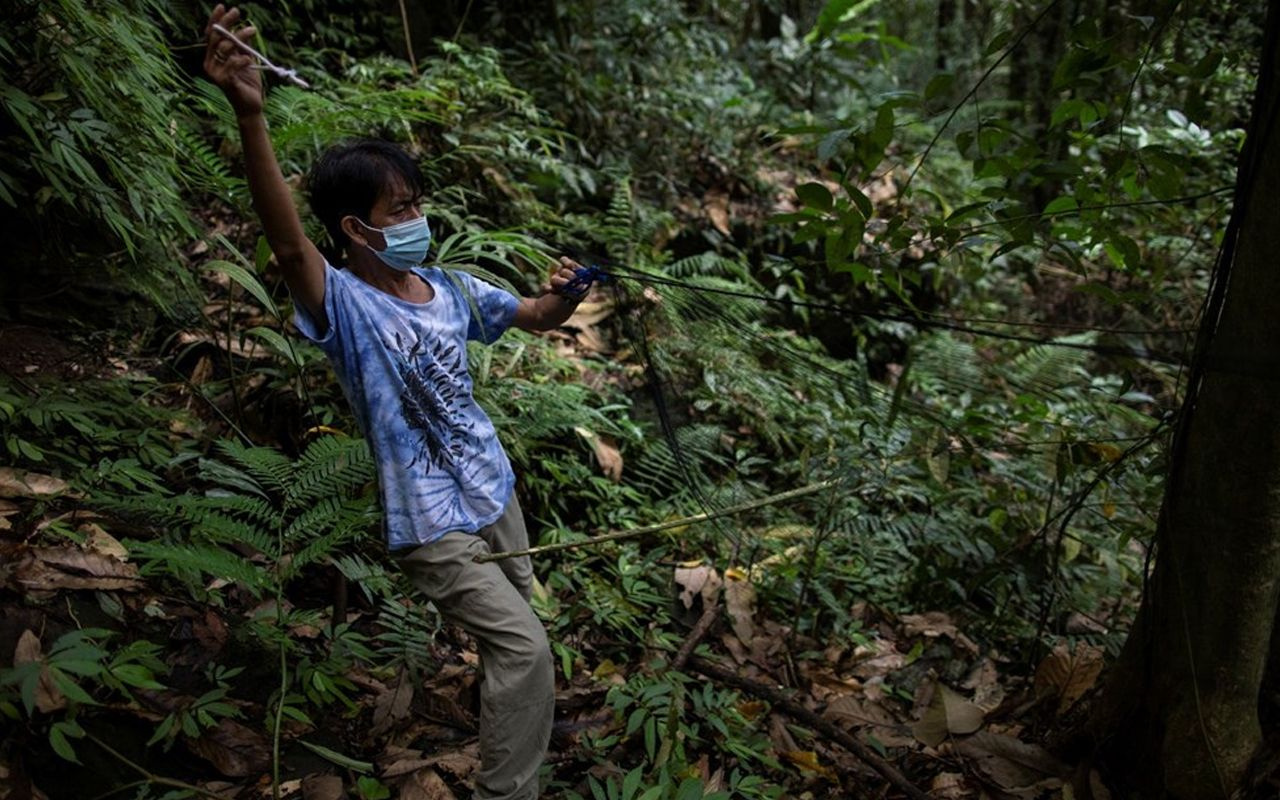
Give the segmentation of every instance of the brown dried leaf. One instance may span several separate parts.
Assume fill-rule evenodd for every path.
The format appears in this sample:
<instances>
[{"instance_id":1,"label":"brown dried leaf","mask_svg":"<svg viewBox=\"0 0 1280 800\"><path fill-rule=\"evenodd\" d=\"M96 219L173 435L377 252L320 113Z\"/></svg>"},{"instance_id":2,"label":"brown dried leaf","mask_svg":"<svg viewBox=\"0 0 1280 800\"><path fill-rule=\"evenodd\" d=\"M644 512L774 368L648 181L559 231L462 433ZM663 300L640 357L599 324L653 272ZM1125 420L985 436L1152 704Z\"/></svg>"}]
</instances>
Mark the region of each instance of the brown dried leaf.
<instances>
[{"instance_id":1,"label":"brown dried leaf","mask_svg":"<svg viewBox=\"0 0 1280 800\"><path fill-rule=\"evenodd\" d=\"M375 700L372 721L371 735L378 735L388 730L395 723L407 716L414 694L414 682L408 678L406 670L402 667L395 683L379 693Z\"/></svg>"},{"instance_id":2,"label":"brown dried leaf","mask_svg":"<svg viewBox=\"0 0 1280 800\"><path fill-rule=\"evenodd\" d=\"M974 692L973 702L988 713L996 708L1003 702L1005 695L1004 687L999 684L999 674L994 659L987 656L974 666L966 680L961 686Z\"/></svg>"},{"instance_id":3,"label":"brown dried leaf","mask_svg":"<svg viewBox=\"0 0 1280 800\"><path fill-rule=\"evenodd\" d=\"M35 694L35 704L38 711L45 713L63 709L67 706L66 698L54 682L46 664L42 668ZM44 659L38 635L28 629L21 634L14 651L13 662L15 667L23 664L40 662Z\"/></svg>"},{"instance_id":4,"label":"brown dried leaf","mask_svg":"<svg viewBox=\"0 0 1280 800\"><path fill-rule=\"evenodd\" d=\"M877 677L882 677L906 666L906 656L897 651L893 643L885 639L878 639L871 642L870 646L860 646L855 649L853 656L855 663L853 674L864 681Z\"/></svg>"},{"instance_id":5,"label":"brown dried leaf","mask_svg":"<svg viewBox=\"0 0 1280 800\"><path fill-rule=\"evenodd\" d=\"M730 633L726 633L721 636L721 641L732 657L739 665L745 664L750 657L750 653L734 634Z\"/></svg>"},{"instance_id":6,"label":"brown dried leaf","mask_svg":"<svg viewBox=\"0 0 1280 800\"><path fill-rule=\"evenodd\" d=\"M938 684L932 700L922 717L915 724L912 729L914 735L921 742L932 747L936 747L952 735L962 735L972 733L982 726L984 715L982 709L965 699L943 684Z\"/></svg>"},{"instance_id":7,"label":"brown dried leaf","mask_svg":"<svg viewBox=\"0 0 1280 800\"><path fill-rule=\"evenodd\" d=\"M832 781L838 780L838 775L831 767L821 764L815 751L810 750L800 751L779 751L779 756L796 767L803 773L810 773L820 775Z\"/></svg>"},{"instance_id":8,"label":"brown dried leaf","mask_svg":"<svg viewBox=\"0 0 1280 800\"><path fill-rule=\"evenodd\" d=\"M479 748L478 744L471 744L460 750L443 753L430 759L431 764L438 769L448 773L459 781L465 781L479 768L480 764Z\"/></svg>"},{"instance_id":9,"label":"brown dried leaf","mask_svg":"<svg viewBox=\"0 0 1280 800\"><path fill-rule=\"evenodd\" d=\"M812 685L812 692L815 698L821 700L834 697L839 697L859 691L862 687L862 683L854 678L842 678L832 670L824 668L806 670L802 668L802 672L806 674Z\"/></svg>"},{"instance_id":10,"label":"brown dried leaf","mask_svg":"<svg viewBox=\"0 0 1280 800\"><path fill-rule=\"evenodd\" d=\"M619 450L611 439L580 426L575 426L574 431L590 444L597 462L603 473L611 480L617 483L621 479L623 468L623 460Z\"/></svg>"},{"instance_id":11,"label":"brown dried leaf","mask_svg":"<svg viewBox=\"0 0 1280 800\"><path fill-rule=\"evenodd\" d=\"M1070 769L1041 747L1023 742L1011 737L984 731L954 742L950 751L972 760L974 766L982 776L1003 791L1027 797L1038 797L1043 791L1060 788Z\"/></svg>"},{"instance_id":12,"label":"brown dried leaf","mask_svg":"<svg viewBox=\"0 0 1280 800\"><path fill-rule=\"evenodd\" d=\"M731 567L725 571L725 598L734 633L741 643L749 647L756 634L754 619L756 592L747 575L741 568Z\"/></svg>"},{"instance_id":13,"label":"brown dried leaf","mask_svg":"<svg viewBox=\"0 0 1280 800\"><path fill-rule=\"evenodd\" d=\"M976 656L979 650L976 644L959 630L949 616L943 612L931 611L923 614L905 615L900 618L904 628L904 632L908 637L922 635L927 638L948 637L958 646Z\"/></svg>"},{"instance_id":14,"label":"brown dried leaf","mask_svg":"<svg viewBox=\"0 0 1280 800\"><path fill-rule=\"evenodd\" d=\"M591 301L584 301L578 304L573 313L564 325L579 328L584 328L597 325L612 315L614 311L614 303L610 298L599 302Z\"/></svg>"},{"instance_id":15,"label":"brown dried leaf","mask_svg":"<svg viewBox=\"0 0 1280 800\"><path fill-rule=\"evenodd\" d=\"M220 616L212 609L207 609L203 619L198 618L192 621L192 630L195 637L205 651L211 656L217 654L225 644L228 637L228 628Z\"/></svg>"},{"instance_id":16,"label":"brown dried leaf","mask_svg":"<svg viewBox=\"0 0 1280 800\"><path fill-rule=\"evenodd\" d=\"M929 796L941 800L965 800L975 795L966 787L963 774L957 773L943 772L934 777L929 788Z\"/></svg>"},{"instance_id":17,"label":"brown dried leaf","mask_svg":"<svg viewBox=\"0 0 1280 800\"><path fill-rule=\"evenodd\" d=\"M67 548L32 548L33 554L42 561L64 571L84 573L90 576L97 577L137 579L139 575L137 568L133 565L125 563L110 555Z\"/></svg>"},{"instance_id":18,"label":"brown dried leaf","mask_svg":"<svg viewBox=\"0 0 1280 800\"><path fill-rule=\"evenodd\" d=\"M200 737L186 740L192 752L208 761L222 774L229 777L246 777L258 774L269 768L271 760L271 748L269 742L258 732L230 719L223 719L213 728L206 730Z\"/></svg>"},{"instance_id":19,"label":"brown dried leaf","mask_svg":"<svg viewBox=\"0 0 1280 800\"><path fill-rule=\"evenodd\" d=\"M686 609L691 609L695 598L701 595L705 603L714 599L721 583L720 577L714 567L700 565L693 567L676 567L674 571L674 582L682 588L679 597Z\"/></svg>"},{"instance_id":20,"label":"brown dried leaf","mask_svg":"<svg viewBox=\"0 0 1280 800\"><path fill-rule=\"evenodd\" d=\"M429 690L426 695L426 706L428 715L437 719L445 721L464 730L478 730L478 726L474 716L445 691L439 690Z\"/></svg>"},{"instance_id":21,"label":"brown dried leaf","mask_svg":"<svg viewBox=\"0 0 1280 800\"><path fill-rule=\"evenodd\" d=\"M0 467L0 497L17 498L51 497L67 491L70 486L67 482L52 476L10 467Z\"/></svg>"},{"instance_id":22,"label":"brown dried leaf","mask_svg":"<svg viewBox=\"0 0 1280 800\"><path fill-rule=\"evenodd\" d=\"M389 744L377 758L378 773L381 777L388 778L407 774L425 766L429 766L429 762L423 758L423 751Z\"/></svg>"},{"instance_id":23,"label":"brown dried leaf","mask_svg":"<svg viewBox=\"0 0 1280 800\"><path fill-rule=\"evenodd\" d=\"M770 714L769 721L769 734L774 750L778 752L799 750L799 746L788 727L786 719L779 714Z\"/></svg>"},{"instance_id":24,"label":"brown dried leaf","mask_svg":"<svg viewBox=\"0 0 1280 800\"><path fill-rule=\"evenodd\" d=\"M301 786L301 792L303 800L345 800L346 794L342 778L334 775L310 775L302 779Z\"/></svg>"},{"instance_id":25,"label":"brown dried leaf","mask_svg":"<svg viewBox=\"0 0 1280 800\"><path fill-rule=\"evenodd\" d=\"M118 572L120 576L107 575L99 576L91 574L87 576L72 574L53 567L40 556L44 549L33 549L15 565L10 576L13 581L24 590L31 592L51 591L59 589L134 590L142 585L134 567L110 560L113 565L107 565L107 557L70 550L64 552L75 554L65 558L55 557L72 569L75 565L100 572Z\"/></svg>"},{"instance_id":26,"label":"brown dried leaf","mask_svg":"<svg viewBox=\"0 0 1280 800\"><path fill-rule=\"evenodd\" d=\"M400 800L456 800L455 796L439 775L432 768L424 768L412 774L403 784L400 791Z\"/></svg>"},{"instance_id":27,"label":"brown dried leaf","mask_svg":"<svg viewBox=\"0 0 1280 800\"><path fill-rule=\"evenodd\" d=\"M708 218L717 231L726 236L731 236L729 206L730 208L730 200L728 192L720 187L707 190L703 197L702 204Z\"/></svg>"},{"instance_id":28,"label":"brown dried leaf","mask_svg":"<svg viewBox=\"0 0 1280 800\"><path fill-rule=\"evenodd\" d=\"M1034 681L1035 692L1038 697L1057 697L1057 714L1064 713L1092 688L1103 667L1103 649L1080 641L1073 652L1068 651L1066 644L1058 644L1036 670Z\"/></svg>"},{"instance_id":29,"label":"brown dried leaf","mask_svg":"<svg viewBox=\"0 0 1280 800\"><path fill-rule=\"evenodd\" d=\"M1112 794L1103 781L1100 774L1097 770L1090 770L1089 777L1089 789L1092 796L1092 800L1112 800Z\"/></svg>"},{"instance_id":30,"label":"brown dried leaf","mask_svg":"<svg viewBox=\"0 0 1280 800\"><path fill-rule=\"evenodd\" d=\"M87 522L80 525L77 530L86 537L83 545L84 549L92 553L113 558L121 562L128 561L128 550L116 539L104 529L95 523Z\"/></svg>"},{"instance_id":31,"label":"brown dried leaf","mask_svg":"<svg viewBox=\"0 0 1280 800\"><path fill-rule=\"evenodd\" d=\"M912 745L915 741L909 734L909 727L901 723L881 705L850 695L846 695L835 700L828 706L823 716L847 729L862 731L873 737L886 747L903 747Z\"/></svg>"}]
</instances>

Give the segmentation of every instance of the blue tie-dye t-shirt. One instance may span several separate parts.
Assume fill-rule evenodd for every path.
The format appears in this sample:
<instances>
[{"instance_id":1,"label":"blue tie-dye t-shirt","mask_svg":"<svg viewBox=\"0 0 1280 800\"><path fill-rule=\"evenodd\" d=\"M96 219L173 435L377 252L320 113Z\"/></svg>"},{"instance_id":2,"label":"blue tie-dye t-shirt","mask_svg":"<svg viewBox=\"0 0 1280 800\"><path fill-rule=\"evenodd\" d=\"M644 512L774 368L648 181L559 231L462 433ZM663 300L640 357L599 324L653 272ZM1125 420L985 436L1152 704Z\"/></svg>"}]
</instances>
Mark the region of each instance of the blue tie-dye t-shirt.
<instances>
[{"instance_id":1,"label":"blue tie-dye t-shirt","mask_svg":"<svg viewBox=\"0 0 1280 800\"><path fill-rule=\"evenodd\" d=\"M330 327L323 331L302 306L296 306L295 323L303 334L317 343L329 358L376 460L389 549L396 550L428 543L452 531L475 532L499 519L510 497L515 477L490 419L474 400L465 344L469 338L492 343L510 326L519 301L515 296L466 274L432 268L413 270L435 290L433 299L423 304L405 301L374 288L350 272L326 265L325 308Z\"/></svg>"}]
</instances>

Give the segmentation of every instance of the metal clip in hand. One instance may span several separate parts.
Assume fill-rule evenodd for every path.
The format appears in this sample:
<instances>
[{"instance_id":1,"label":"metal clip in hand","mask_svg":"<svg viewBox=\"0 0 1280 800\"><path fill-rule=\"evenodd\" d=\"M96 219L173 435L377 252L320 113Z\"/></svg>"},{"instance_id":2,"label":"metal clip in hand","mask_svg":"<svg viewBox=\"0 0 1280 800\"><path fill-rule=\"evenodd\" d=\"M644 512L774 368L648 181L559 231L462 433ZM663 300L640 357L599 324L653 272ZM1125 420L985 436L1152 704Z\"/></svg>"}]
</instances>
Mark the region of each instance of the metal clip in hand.
<instances>
[{"instance_id":1,"label":"metal clip in hand","mask_svg":"<svg viewBox=\"0 0 1280 800\"><path fill-rule=\"evenodd\" d=\"M304 80L298 76L296 70L283 68L273 63L265 56L236 36L229 30L221 25L214 23L211 29L228 38L234 46L242 52L259 60L261 64L254 67L272 72L283 79L287 80L304 89L309 89L310 85Z\"/></svg>"}]
</instances>

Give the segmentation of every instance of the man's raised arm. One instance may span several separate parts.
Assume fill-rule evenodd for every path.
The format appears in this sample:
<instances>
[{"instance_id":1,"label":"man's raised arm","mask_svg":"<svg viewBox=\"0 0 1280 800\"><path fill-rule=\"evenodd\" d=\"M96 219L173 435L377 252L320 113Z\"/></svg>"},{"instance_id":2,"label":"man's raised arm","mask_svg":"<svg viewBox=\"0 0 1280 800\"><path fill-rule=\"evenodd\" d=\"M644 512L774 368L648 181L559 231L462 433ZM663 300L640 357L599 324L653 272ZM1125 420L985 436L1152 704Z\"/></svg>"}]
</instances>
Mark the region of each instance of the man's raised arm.
<instances>
[{"instance_id":1,"label":"man's raised arm","mask_svg":"<svg viewBox=\"0 0 1280 800\"><path fill-rule=\"evenodd\" d=\"M325 276L323 255L306 236L290 190L284 179L275 156L263 113L263 93L260 71L255 69L252 57L239 51L228 38L212 29L215 23L233 32L244 43L254 36L254 27L234 28L241 15L238 8L225 9L220 3L213 10L206 30L207 44L204 66L206 74L226 95L236 115L245 157L247 179L254 206L292 296L324 330L329 326L324 307Z\"/></svg>"}]
</instances>

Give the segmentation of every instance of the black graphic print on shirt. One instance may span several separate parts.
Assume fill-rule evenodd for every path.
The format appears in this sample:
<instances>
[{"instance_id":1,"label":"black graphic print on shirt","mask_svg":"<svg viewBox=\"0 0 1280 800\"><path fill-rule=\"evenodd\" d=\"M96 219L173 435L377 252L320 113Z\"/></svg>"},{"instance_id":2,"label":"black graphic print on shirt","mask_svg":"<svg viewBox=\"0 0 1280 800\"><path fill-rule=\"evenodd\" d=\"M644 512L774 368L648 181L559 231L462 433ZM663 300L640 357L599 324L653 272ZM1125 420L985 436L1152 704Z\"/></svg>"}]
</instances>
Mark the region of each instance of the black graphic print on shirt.
<instances>
[{"instance_id":1,"label":"black graphic print on shirt","mask_svg":"<svg viewBox=\"0 0 1280 800\"><path fill-rule=\"evenodd\" d=\"M414 443L417 453L410 467L425 459L428 469L457 467L463 458L465 441L472 432L472 426L462 412L472 402L452 376L465 374L464 351L455 343L444 344L419 336L397 367L404 384L401 400L401 412L406 423L420 438ZM400 333L395 333L396 351L404 354L407 345Z\"/></svg>"}]
</instances>

